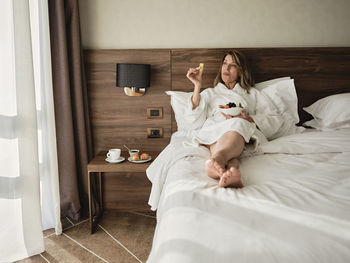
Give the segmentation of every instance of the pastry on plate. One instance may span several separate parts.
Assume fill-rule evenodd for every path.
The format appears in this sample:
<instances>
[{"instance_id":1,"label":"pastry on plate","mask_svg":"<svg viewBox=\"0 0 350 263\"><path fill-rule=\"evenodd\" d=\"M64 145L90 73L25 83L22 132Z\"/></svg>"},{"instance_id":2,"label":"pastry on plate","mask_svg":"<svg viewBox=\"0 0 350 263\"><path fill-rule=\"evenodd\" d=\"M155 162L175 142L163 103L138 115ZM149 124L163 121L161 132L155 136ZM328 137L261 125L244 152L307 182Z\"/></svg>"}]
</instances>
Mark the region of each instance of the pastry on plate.
<instances>
[{"instance_id":1,"label":"pastry on plate","mask_svg":"<svg viewBox=\"0 0 350 263\"><path fill-rule=\"evenodd\" d=\"M145 160L149 158L149 154L145 153L142 153L140 157L142 160Z\"/></svg>"},{"instance_id":2,"label":"pastry on plate","mask_svg":"<svg viewBox=\"0 0 350 263\"><path fill-rule=\"evenodd\" d=\"M136 154L132 156L131 159L131 160L136 161L136 160L140 160L140 158L139 154Z\"/></svg>"}]
</instances>

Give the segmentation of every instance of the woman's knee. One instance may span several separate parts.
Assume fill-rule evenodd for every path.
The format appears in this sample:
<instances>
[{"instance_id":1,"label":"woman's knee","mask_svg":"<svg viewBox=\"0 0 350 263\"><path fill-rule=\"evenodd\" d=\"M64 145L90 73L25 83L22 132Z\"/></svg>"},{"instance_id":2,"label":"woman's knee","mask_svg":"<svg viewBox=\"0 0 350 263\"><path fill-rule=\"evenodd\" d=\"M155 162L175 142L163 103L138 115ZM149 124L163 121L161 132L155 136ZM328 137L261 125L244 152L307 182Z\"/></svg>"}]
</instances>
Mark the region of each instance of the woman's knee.
<instances>
[{"instance_id":1,"label":"woman's knee","mask_svg":"<svg viewBox=\"0 0 350 263\"><path fill-rule=\"evenodd\" d=\"M230 138L234 140L243 143L241 144L245 144L245 141L243 136L239 133L235 131L230 131L226 133L225 132L224 136Z\"/></svg>"}]
</instances>

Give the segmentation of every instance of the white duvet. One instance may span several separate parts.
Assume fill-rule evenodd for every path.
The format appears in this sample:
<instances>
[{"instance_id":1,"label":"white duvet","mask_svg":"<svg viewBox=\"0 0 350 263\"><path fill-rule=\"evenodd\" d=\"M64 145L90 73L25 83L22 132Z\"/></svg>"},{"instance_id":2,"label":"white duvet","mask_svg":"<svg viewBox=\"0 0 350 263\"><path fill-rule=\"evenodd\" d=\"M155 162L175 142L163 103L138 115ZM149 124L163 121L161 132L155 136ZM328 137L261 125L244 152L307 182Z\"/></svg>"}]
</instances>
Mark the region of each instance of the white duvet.
<instances>
[{"instance_id":1,"label":"white duvet","mask_svg":"<svg viewBox=\"0 0 350 263\"><path fill-rule=\"evenodd\" d=\"M331 132L309 132L283 137L261 145L256 155L242 158L240 168L245 186L243 189L219 188L216 180L210 178L205 175L204 164L210 154L205 147L187 148L182 147L183 136L173 136L172 142L152 164L146 173L152 184L152 190L149 202L153 209L157 209L157 223L152 250L147 262L350 262L350 129L345 129Z\"/></svg>"}]
</instances>

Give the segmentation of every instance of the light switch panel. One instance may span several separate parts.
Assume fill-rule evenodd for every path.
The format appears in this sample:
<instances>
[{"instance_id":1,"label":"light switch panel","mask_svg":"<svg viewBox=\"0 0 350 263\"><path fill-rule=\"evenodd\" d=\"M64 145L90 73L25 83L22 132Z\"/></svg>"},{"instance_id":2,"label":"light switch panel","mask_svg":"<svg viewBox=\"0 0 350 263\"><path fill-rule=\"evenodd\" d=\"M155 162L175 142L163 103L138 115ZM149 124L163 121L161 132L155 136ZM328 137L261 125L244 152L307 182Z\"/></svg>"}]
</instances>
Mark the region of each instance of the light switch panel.
<instances>
[{"instance_id":1,"label":"light switch panel","mask_svg":"<svg viewBox=\"0 0 350 263\"><path fill-rule=\"evenodd\" d=\"M159 138L163 137L163 128L147 128L147 137L150 138Z\"/></svg>"},{"instance_id":2,"label":"light switch panel","mask_svg":"<svg viewBox=\"0 0 350 263\"><path fill-rule=\"evenodd\" d=\"M151 108L147 108L147 118L150 119L160 119L164 116L163 115L162 107L149 107Z\"/></svg>"}]
</instances>

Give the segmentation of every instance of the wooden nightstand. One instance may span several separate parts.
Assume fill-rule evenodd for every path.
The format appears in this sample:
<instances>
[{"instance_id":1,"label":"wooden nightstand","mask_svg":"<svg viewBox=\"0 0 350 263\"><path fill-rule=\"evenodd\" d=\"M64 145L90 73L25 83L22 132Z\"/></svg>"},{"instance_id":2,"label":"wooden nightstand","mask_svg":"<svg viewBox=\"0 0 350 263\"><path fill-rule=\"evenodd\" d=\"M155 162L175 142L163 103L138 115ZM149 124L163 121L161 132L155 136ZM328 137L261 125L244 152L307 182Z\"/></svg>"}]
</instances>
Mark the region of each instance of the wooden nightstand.
<instances>
[{"instance_id":1,"label":"wooden nightstand","mask_svg":"<svg viewBox=\"0 0 350 263\"><path fill-rule=\"evenodd\" d=\"M89 207L89 217L91 234L92 234L99 219L103 213L103 193L102 186L103 174L104 172L121 173L139 173L145 172L154 159L159 155L159 152L147 151L153 159L149 162L143 163L132 163L127 160L129 156L128 151L122 151L121 156L125 157L125 161L116 164L105 162L107 151L102 151L97 154L89 163L87 166L88 174L88 185ZM98 215L93 216L92 206L92 202L93 194L91 181L93 174L97 172L98 178L99 197L96 196L96 200L99 204L100 210Z\"/></svg>"}]
</instances>

